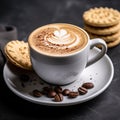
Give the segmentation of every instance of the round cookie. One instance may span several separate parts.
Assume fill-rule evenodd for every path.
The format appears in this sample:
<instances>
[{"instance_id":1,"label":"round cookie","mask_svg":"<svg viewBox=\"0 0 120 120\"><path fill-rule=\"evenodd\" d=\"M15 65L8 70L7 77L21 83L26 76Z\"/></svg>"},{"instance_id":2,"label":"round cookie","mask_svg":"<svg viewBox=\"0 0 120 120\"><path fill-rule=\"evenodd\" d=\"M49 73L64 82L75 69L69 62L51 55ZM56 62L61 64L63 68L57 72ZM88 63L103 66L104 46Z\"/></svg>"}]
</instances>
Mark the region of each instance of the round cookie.
<instances>
[{"instance_id":1,"label":"round cookie","mask_svg":"<svg viewBox=\"0 0 120 120\"><path fill-rule=\"evenodd\" d=\"M14 40L9 42L5 45L5 53L9 61L13 63L15 65L21 68L29 70L32 70L32 67L30 59L28 47L28 43L24 42L25 41Z\"/></svg>"},{"instance_id":2,"label":"round cookie","mask_svg":"<svg viewBox=\"0 0 120 120\"><path fill-rule=\"evenodd\" d=\"M115 25L119 23L120 19L120 15L119 11L112 8L104 7L98 7L100 8L95 7L97 8L92 8L87 11L86 10L83 14L83 19L86 24L97 27L107 27Z\"/></svg>"},{"instance_id":3,"label":"round cookie","mask_svg":"<svg viewBox=\"0 0 120 120\"><path fill-rule=\"evenodd\" d=\"M115 41L117 38L118 40L118 38L120 35L120 29L119 31L113 34L109 35L99 35L93 34L88 32L89 35L91 39L97 38L101 38L102 39L106 41L104 42L108 42Z\"/></svg>"},{"instance_id":4,"label":"round cookie","mask_svg":"<svg viewBox=\"0 0 120 120\"><path fill-rule=\"evenodd\" d=\"M118 24L113 26L107 27L94 27L86 24L84 25L84 29L90 33L98 35L110 35L115 33L119 31L120 29L120 23L118 23Z\"/></svg>"},{"instance_id":5,"label":"round cookie","mask_svg":"<svg viewBox=\"0 0 120 120\"><path fill-rule=\"evenodd\" d=\"M119 43L120 45L120 36L118 39L112 42L107 43L108 48L111 48L117 46Z\"/></svg>"},{"instance_id":6,"label":"round cookie","mask_svg":"<svg viewBox=\"0 0 120 120\"><path fill-rule=\"evenodd\" d=\"M120 36L117 40L110 42L107 43L107 47L110 48L114 47L120 44ZM101 49L101 45L97 45L95 46ZM92 40L92 39L91 38L91 40Z\"/></svg>"}]
</instances>

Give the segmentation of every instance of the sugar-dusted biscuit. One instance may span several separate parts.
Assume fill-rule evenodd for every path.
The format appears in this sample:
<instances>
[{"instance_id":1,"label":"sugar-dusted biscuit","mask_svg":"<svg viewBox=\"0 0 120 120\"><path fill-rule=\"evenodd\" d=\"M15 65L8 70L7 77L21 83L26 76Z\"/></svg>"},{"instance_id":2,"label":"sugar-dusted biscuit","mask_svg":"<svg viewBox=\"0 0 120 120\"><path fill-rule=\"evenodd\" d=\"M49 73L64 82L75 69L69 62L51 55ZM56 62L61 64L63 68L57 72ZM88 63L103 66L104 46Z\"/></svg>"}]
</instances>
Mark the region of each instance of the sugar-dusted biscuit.
<instances>
[{"instance_id":1,"label":"sugar-dusted biscuit","mask_svg":"<svg viewBox=\"0 0 120 120\"><path fill-rule=\"evenodd\" d=\"M110 35L115 33L119 31L120 29L120 23L118 23L118 24L113 26L107 27L95 27L88 25L85 24L84 27L84 29L90 33L98 35Z\"/></svg>"},{"instance_id":2,"label":"sugar-dusted biscuit","mask_svg":"<svg viewBox=\"0 0 120 120\"><path fill-rule=\"evenodd\" d=\"M113 34L109 35L99 35L93 34L88 32L88 33L90 37L90 39L99 38L103 39L104 40L106 41L104 42L111 42L117 40L120 35L120 28L119 31Z\"/></svg>"},{"instance_id":3,"label":"sugar-dusted biscuit","mask_svg":"<svg viewBox=\"0 0 120 120\"><path fill-rule=\"evenodd\" d=\"M31 70L32 70L32 67L30 59L28 47L28 43L23 41L15 40L13 40L9 42L5 45L5 50L4 48L7 57L10 62L11 62L15 65L24 69Z\"/></svg>"},{"instance_id":4,"label":"sugar-dusted biscuit","mask_svg":"<svg viewBox=\"0 0 120 120\"><path fill-rule=\"evenodd\" d=\"M112 8L104 7L98 7L100 8L94 7L96 8L92 8L88 10L83 13L83 19L85 23L86 24L97 27L107 27L118 24L120 20L120 14L118 10Z\"/></svg>"}]
</instances>

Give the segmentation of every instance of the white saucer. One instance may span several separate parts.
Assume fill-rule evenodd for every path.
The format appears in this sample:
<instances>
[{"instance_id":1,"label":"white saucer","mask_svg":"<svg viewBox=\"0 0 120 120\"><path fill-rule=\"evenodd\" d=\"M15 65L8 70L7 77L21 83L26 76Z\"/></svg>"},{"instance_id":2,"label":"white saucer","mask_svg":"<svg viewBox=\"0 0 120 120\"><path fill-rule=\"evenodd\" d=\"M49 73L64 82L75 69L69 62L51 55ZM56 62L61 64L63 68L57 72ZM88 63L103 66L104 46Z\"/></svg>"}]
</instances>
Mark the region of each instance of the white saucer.
<instances>
[{"instance_id":1,"label":"white saucer","mask_svg":"<svg viewBox=\"0 0 120 120\"><path fill-rule=\"evenodd\" d=\"M64 86L62 86L63 90L65 88L67 88L74 91L85 82L93 82L94 84L94 88L90 89L87 94L79 96L75 98L69 98L65 96L62 102L56 102L51 98L49 98L43 95L42 97L37 98L31 95L31 93L34 89L38 89L40 90L45 86L49 86L49 84L43 82L35 73L28 71L23 70L12 65L8 63L5 64L3 73L5 82L11 91L20 97L31 102L38 104L52 106L66 106L70 105L79 104L89 100L97 96L103 92L110 84L113 78L114 72L114 68L112 62L108 56L109 55L105 55L103 58L94 64L85 69L82 74L80 79L71 84ZM30 77L29 81L23 82L21 82L20 77L20 76L24 74L25 74L29 76ZM99 49L96 48L90 51L90 57L94 55L95 55L95 53L99 52Z\"/></svg>"}]
</instances>

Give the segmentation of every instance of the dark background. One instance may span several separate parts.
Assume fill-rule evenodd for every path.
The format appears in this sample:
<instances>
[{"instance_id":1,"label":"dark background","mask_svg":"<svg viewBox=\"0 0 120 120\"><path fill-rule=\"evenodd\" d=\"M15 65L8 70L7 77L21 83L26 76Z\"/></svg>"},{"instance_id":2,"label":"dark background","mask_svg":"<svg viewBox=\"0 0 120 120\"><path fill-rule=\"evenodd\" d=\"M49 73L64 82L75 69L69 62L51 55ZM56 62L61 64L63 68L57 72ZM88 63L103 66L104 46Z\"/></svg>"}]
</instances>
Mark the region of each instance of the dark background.
<instances>
[{"instance_id":1,"label":"dark background","mask_svg":"<svg viewBox=\"0 0 120 120\"><path fill-rule=\"evenodd\" d=\"M114 77L112 82L106 91L105 91L100 95L93 99L85 103L72 106L62 107L51 107L33 104L18 97L8 89L2 77L2 69L1 67L0 84L0 120L26 120L24 119L31 120L50 120L48 119L55 120L120 120L120 68L119 70L120 62L120 45L119 45L115 47L110 49L109 48L107 53L111 59L113 63L115 70L115 72ZM20 40L25 39L28 34L33 30L38 27L49 23L62 22L70 23L83 27L83 23L82 16L83 12L87 10L92 7L96 7L100 6L107 7L111 7L115 9L120 10L120 1L118 0L1 0L0 3L0 24L8 24L16 26L18 31L18 39Z\"/></svg>"}]
</instances>

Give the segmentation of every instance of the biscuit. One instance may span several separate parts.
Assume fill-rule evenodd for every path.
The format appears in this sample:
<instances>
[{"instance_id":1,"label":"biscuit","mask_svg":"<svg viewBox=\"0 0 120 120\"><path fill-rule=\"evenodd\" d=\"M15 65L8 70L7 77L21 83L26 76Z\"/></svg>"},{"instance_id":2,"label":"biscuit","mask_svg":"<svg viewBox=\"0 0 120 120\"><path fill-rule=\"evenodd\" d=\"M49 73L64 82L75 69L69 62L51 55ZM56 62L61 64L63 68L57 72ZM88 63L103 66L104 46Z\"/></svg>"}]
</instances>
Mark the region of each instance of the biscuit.
<instances>
[{"instance_id":1,"label":"biscuit","mask_svg":"<svg viewBox=\"0 0 120 120\"><path fill-rule=\"evenodd\" d=\"M120 14L118 10L112 8L104 7L98 7L100 8L94 7L96 8L92 8L88 10L83 13L83 19L85 23L86 24L97 27L107 27L115 25L119 23L120 19Z\"/></svg>"},{"instance_id":2,"label":"biscuit","mask_svg":"<svg viewBox=\"0 0 120 120\"><path fill-rule=\"evenodd\" d=\"M90 38L90 39L99 38L103 39L105 42L111 42L116 40L116 38L117 40L120 35L120 29L119 31L113 34L109 35L98 35L87 32L89 34Z\"/></svg>"},{"instance_id":3,"label":"biscuit","mask_svg":"<svg viewBox=\"0 0 120 120\"><path fill-rule=\"evenodd\" d=\"M117 46L119 43L120 45L120 36L118 39L112 42L107 43L108 48L111 48Z\"/></svg>"},{"instance_id":4,"label":"biscuit","mask_svg":"<svg viewBox=\"0 0 120 120\"><path fill-rule=\"evenodd\" d=\"M95 27L88 25L85 24L84 27L84 29L90 33L98 35L110 35L115 33L119 31L120 29L120 23L118 23L118 24L113 26L107 27Z\"/></svg>"},{"instance_id":5,"label":"biscuit","mask_svg":"<svg viewBox=\"0 0 120 120\"><path fill-rule=\"evenodd\" d=\"M29 70L32 70L32 65L30 59L28 47L28 43L23 41L15 40L13 40L9 42L5 45L5 53L9 61L13 63L15 65L21 68Z\"/></svg>"},{"instance_id":6,"label":"biscuit","mask_svg":"<svg viewBox=\"0 0 120 120\"><path fill-rule=\"evenodd\" d=\"M120 44L120 37L114 41L106 43L108 48L112 48ZM101 49L101 45L97 45L95 46ZM93 40L92 38L91 40Z\"/></svg>"}]
</instances>

